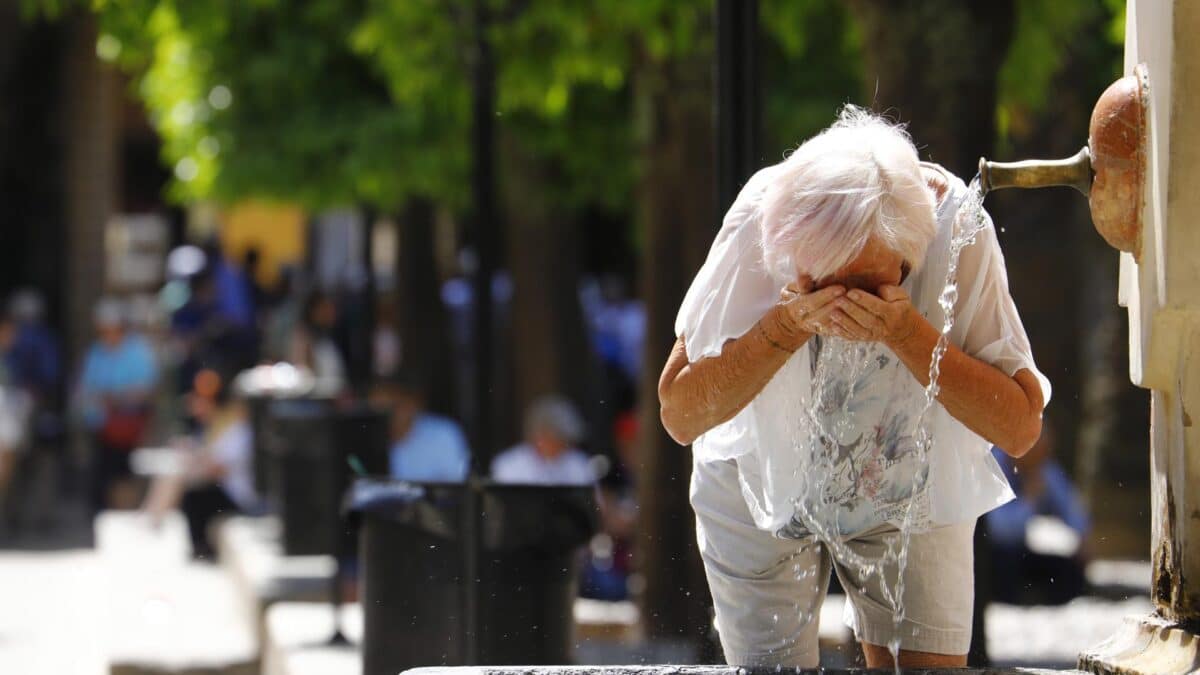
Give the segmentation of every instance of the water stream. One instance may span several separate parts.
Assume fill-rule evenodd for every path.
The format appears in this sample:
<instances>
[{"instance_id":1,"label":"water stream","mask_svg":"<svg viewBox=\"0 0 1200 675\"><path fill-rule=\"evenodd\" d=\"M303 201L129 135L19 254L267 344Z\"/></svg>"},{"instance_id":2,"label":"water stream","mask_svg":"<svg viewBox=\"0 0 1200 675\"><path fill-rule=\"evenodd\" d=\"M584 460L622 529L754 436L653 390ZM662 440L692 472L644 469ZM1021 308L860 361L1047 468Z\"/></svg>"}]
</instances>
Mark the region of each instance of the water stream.
<instances>
[{"instance_id":1,"label":"water stream","mask_svg":"<svg viewBox=\"0 0 1200 675\"><path fill-rule=\"evenodd\" d=\"M878 345L827 338L816 338L814 356L811 368L811 398L798 393L787 409L798 413L790 422L795 452L812 460L793 476L801 489L794 503L791 536L812 535L844 567L856 570L863 584L878 583L883 597L892 608L894 636L887 646L898 674L899 630L905 616L904 579L912 530L926 518L928 506L929 453L933 442L929 422L939 391L940 366L949 344L949 336L955 321L954 309L958 296L958 261L961 252L987 224L982 205L984 195L976 175L959 206L953 224L945 281L938 299L944 318L930 363L923 403L913 422L911 432L913 461L903 464L911 469L911 486L902 509L898 540L889 540L881 557L872 560L856 552L847 544L841 520L847 495L843 494L848 470L856 491L872 467L845 452L842 442L857 427L853 405L858 388L881 349ZM811 607L799 608L802 624L812 621L819 613L817 592ZM796 574L800 580L819 574L812 565L806 570L797 565ZM887 570L895 569L895 584L888 585Z\"/></svg>"}]
</instances>

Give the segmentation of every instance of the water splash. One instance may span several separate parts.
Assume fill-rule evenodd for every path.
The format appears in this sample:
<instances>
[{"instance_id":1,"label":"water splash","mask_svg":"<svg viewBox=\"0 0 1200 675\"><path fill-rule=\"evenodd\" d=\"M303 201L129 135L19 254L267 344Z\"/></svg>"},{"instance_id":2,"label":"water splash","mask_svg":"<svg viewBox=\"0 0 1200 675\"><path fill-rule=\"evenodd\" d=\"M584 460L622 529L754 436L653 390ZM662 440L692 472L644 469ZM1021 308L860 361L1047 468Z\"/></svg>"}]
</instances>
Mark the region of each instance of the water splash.
<instances>
[{"instance_id":1,"label":"water splash","mask_svg":"<svg viewBox=\"0 0 1200 675\"><path fill-rule=\"evenodd\" d=\"M856 570L863 586L877 580L885 601L892 607L893 637L887 645L895 670L899 674L900 628L905 618L904 581L912 529L928 504L929 453L933 440L929 430L931 415L939 393L940 364L949 346L949 336L955 321L954 308L958 298L958 262L962 250L972 243L988 221L982 206L984 195L976 175L960 203L952 227L946 276L938 301L944 319L930 361L924 401L914 425L915 468L898 540L887 540L883 554L873 561L848 547L839 524L838 495L828 492L836 469L834 456L837 441L854 423L850 408L856 387L868 364L871 345L824 337L818 344L818 357L812 371L812 399L807 401L797 392L787 409L799 412L792 449L816 461L792 476L800 487L791 527L795 533L806 531L827 548L840 565ZM802 621L818 614L817 592L811 605L801 612ZM889 566L896 568L896 583L889 588L886 571ZM801 575L797 567L797 578L802 580L809 575ZM849 387L836 386L848 381Z\"/></svg>"}]
</instances>

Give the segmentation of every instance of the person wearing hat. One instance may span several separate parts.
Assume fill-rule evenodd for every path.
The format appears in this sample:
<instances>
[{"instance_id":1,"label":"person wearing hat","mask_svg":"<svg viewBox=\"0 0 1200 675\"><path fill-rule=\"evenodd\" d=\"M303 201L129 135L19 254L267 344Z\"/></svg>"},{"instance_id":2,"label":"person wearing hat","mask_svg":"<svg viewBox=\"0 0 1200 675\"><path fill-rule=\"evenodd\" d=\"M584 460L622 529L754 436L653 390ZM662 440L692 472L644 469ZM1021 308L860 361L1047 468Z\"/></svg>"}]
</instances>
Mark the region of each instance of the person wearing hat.
<instances>
[{"instance_id":1,"label":"person wearing hat","mask_svg":"<svg viewBox=\"0 0 1200 675\"><path fill-rule=\"evenodd\" d=\"M588 455L575 447L583 438L585 429L583 421L576 409L568 400L560 396L547 396L536 400L528 407L524 427L525 441L503 452L494 459L491 466L491 477L498 482L523 484L588 485L595 483L596 476Z\"/></svg>"}]
</instances>

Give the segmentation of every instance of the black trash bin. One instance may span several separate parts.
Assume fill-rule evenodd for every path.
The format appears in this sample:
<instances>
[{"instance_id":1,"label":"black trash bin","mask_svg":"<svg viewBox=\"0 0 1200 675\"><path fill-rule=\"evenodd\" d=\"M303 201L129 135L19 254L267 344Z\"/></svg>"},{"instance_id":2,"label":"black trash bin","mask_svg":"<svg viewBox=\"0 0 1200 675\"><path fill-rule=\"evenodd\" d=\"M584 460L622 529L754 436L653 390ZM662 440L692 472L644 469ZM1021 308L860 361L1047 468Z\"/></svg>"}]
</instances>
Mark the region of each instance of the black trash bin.
<instances>
[{"instance_id":1,"label":"black trash bin","mask_svg":"<svg viewBox=\"0 0 1200 675\"><path fill-rule=\"evenodd\" d=\"M253 480L255 491L258 495L266 495L268 488L268 476L269 453L266 447L269 437L268 423L269 419L270 396L261 394L244 395L248 409L252 440L251 444Z\"/></svg>"},{"instance_id":2,"label":"black trash bin","mask_svg":"<svg viewBox=\"0 0 1200 675\"><path fill-rule=\"evenodd\" d=\"M328 399L293 399L270 402L268 441L266 448L270 454L268 477L268 502L282 520L282 542L285 555L335 555L346 549L341 540L347 529L343 525L341 514L343 496L351 481L350 456L368 473L385 473L390 420L386 412L361 405L340 411Z\"/></svg>"},{"instance_id":3,"label":"black trash bin","mask_svg":"<svg viewBox=\"0 0 1200 675\"><path fill-rule=\"evenodd\" d=\"M254 489L258 495L266 495L269 489L268 475L271 454L270 445L273 440L270 413L272 402L291 399L328 397L328 392L323 393L316 385L310 371L284 363L270 365L261 365L241 372L235 379L233 385L236 394L247 402L252 438L252 465Z\"/></svg>"},{"instance_id":4,"label":"black trash bin","mask_svg":"<svg viewBox=\"0 0 1200 675\"><path fill-rule=\"evenodd\" d=\"M364 609L363 672L367 675L395 674L412 667L447 665L545 665L568 662L581 550L595 532L599 521L592 487L503 485L478 480L462 485L360 480L354 487L354 508L363 515L360 533L361 598Z\"/></svg>"}]
</instances>

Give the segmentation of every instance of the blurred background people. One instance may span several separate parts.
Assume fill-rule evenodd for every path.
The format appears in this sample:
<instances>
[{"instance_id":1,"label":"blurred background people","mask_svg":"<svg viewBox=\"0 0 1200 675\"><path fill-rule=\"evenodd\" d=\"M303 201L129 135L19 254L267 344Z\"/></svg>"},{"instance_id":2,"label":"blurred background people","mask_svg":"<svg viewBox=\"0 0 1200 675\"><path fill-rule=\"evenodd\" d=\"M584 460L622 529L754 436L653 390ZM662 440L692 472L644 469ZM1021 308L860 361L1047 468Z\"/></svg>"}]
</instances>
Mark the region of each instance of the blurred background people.
<instances>
[{"instance_id":1,"label":"blurred background people","mask_svg":"<svg viewBox=\"0 0 1200 675\"><path fill-rule=\"evenodd\" d=\"M263 323L263 355L268 362L285 361L290 353L292 338L300 322L307 294L303 289L304 285L301 280L301 272L294 266L286 265L281 267L278 279L270 294L270 301Z\"/></svg>"},{"instance_id":2,"label":"blurred background people","mask_svg":"<svg viewBox=\"0 0 1200 675\"><path fill-rule=\"evenodd\" d=\"M1040 439L1027 454L1015 460L999 449L992 450L1016 495L1016 499L988 513L986 523L993 559L995 601L1017 604L1062 604L1082 594L1085 589L1085 566L1088 559L1086 541L1090 528L1090 518L1077 491L1063 468L1054 458L1054 433L1052 425L1046 420Z\"/></svg>"},{"instance_id":3,"label":"blurred background people","mask_svg":"<svg viewBox=\"0 0 1200 675\"><path fill-rule=\"evenodd\" d=\"M186 517L194 558L210 560L216 556L209 528L217 518L242 513L259 513L262 509L261 500L254 487L252 462L253 435L245 402L231 394L230 379L211 369L205 369L197 373L187 406L197 423L198 432L192 436L178 439L171 444L185 453L184 460L176 471L155 478L143 506L154 518L160 518L170 510L178 508Z\"/></svg>"},{"instance_id":4,"label":"blurred background people","mask_svg":"<svg viewBox=\"0 0 1200 675\"><path fill-rule=\"evenodd\" d=\"M313 290L308 296L305 302L301 319L294 329L290 341L287 360L295 365L306 367L312 371L316 378L331 390L341 389L347 383L347 369L345 357L333 336L337 322L338 312L331 296L321 290Z\"/></svg>"},{"instance_id":5,"label":"blurred background people","mask_svg":"<svg viewBox=\"0 0 1200 675\"><path fill-rule=\"evenodd\" d=\"M372 336L372 377L386 379L397 373L402 362L403 348L400 331L397 322L394 299L385 296L375 303L375 325Z\"/></svg>"},{"instance_id":6,"label":"blurred background people","mask_svg":"<svg viewBox=\"0 0 1200 675\"><path fill-rule=\"evenodd\" d=\"M616 455L610 466L598 483L601 531L591 540L580 586L580 596L603 600L623 600L629 598L629 580L634 571L634 546L637 523L638 506L636 495L637 439L639 428L636 412L628 411L619 416L613 426Z\"/></svg>"},{"instance_id":7,"label":"blurred background people","mask_svg":"<svg viewBox=\"0 0 1200 675\"><path fill-rule=\"evenodd\" d=\"M228 261L220 245L220 241L214 236L204 248L207 257L208 273L212 276L215 288L216 300L220 313L231 323L241 328L253 328L255 321L254 287L249 275L253 270L245 270ZM247 261L254 265L256 261L252 255Z\"/></svg>"},{"instance_id":8,"label":"blurred background people","mask_svg":"<svg viewBox=\"0 0 1200 675\"><path fill-rule=\"evenodd\" d=\"M19 454L25 449L28 426L29 411L31 406L29 397L15 384L9 364L5 361L0 361L0 503L7 505L17 466ZM15 323L9 316L0 316L0 351L10 351L15 342L17 330ZM7 530L8 523L5 521L3 530Z\"/></svg>"},{"instance_id":9,"label":"blurred background people","mask_svg":"<svg viewBox=\"0 0 1200 675\"><path fill-rule=\"evenodd\" d=\"M596 474L588 455L576 447L584 439L585 429L583 419L573 404L563 396L551 395L537 399L529 405L524 422L524 441L498 455L492 462L491 475L494 480L504 483L535 484L586 485L595 483Z\"/></svg>"},{"instance_id":10,"label":"blurred background people","mask_svg":"<svg viewBox=\"0 0 1200 675\"><path fill-rule=\"evenodd\" d=\"M61 373L61 358L57 336L45 321L45 304L40 293L33 289L22 289L15 293L9 303L8 314L13 326L14 334L10 346L3 350L3 357L14 384L29 394L40 409L44 409L52 405L56 399Z\"/></svg>"},{"instance_id":11,"label":"blurred background people","mask_svg":"<svg viewBox=\"0 0 1200 675\"><path fill-rule=\"evenodd\" d=\"M150 421L151 399L157 376L154 353L148 341L128 325L122 304L114 298L102 298L95 306L93 319L97 337L85 355L76 391L77 403L86 429L92 441L92 506L96 511L106 508L131 508L136 505L135 487L130 480L129 453L140 444Z\"/></svg>"},{"instance_id":12,"label":"blurred background people","mask_svg":"<svg viewBox=\"0 0 1200 675\"><path fill-rule=\"evenodd\" d=\"M35 525L46 527L54 522L54 505L61 469L63 427L61 413L61 358L58 337L45 321L45 305L40 292L29 288L18 290L11 298L0 344L0 357L8 390L7 395L9 406L19 406L18 417L23 418L26 451L8 473L22 476L13 485L2 505L4 518L10 529L17 529L28 516ZM0 486L5 482L0 475Z\"/></svg>"},{"instance_id":13,"label":"blurred background people","mask_svg":"<svg viewBox=\"0 0 1200 675\"><path fill-rule=\"evenodd\" d=\"M471 455L466 436L458 423L449 418L429 412L425 407L425 395L412 373L402 371L377 385L372 393L373 402L391 412L391 445L389 451L390 476L402 480L436 482L463 482L469 473Z\"/></svg>"}]
</instances>

